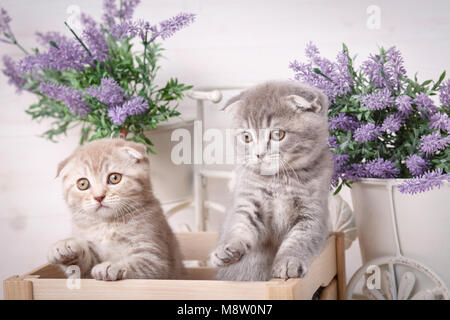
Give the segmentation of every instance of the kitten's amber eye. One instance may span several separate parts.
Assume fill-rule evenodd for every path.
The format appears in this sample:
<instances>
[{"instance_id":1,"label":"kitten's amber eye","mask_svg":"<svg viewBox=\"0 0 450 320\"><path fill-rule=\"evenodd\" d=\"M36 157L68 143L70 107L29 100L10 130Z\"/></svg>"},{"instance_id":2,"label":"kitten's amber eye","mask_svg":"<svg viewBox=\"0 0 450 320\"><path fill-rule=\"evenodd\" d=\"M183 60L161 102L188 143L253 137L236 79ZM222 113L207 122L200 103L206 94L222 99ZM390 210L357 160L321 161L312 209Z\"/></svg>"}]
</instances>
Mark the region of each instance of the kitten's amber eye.
<instances>
[{"instance_id":1,"label":"kitten's amber eye","mask_svg":"<svg viewBox=\"0 0 450 320\"><path fill-rule=\"evenodd\" d=\"M118 173L113 173L109 175L108 179L108 183L112 184L116 184L120 182L122 178L122 175Z\"/></svg>"},{"instance_id":2,"label":"kitten's amber eye","mask_svg":"<svg viewBox=\"0 0 450 320\"><path fill-rule=\"evenodd\" d=\"M285 135L285 131L281 130L273 130L271 133L271 139L275 141L279 141L283 139Z\"/></svg>"},{"instance_id":3,"label":"kitten's amber eye","mask_svg":"<svg viewBox=\"0 0 450 320\"><path fill-rule=\"evenodd\" d=\"M82 178L77 181L77 185L78 189L83 191L88 189L90 186L89 180L85 178Z\"/></svg>"},{"instance_id":4,"label":"kitten's amber eye","mask_svg":"<svg viewBox=\"0 0 450 320\"><path fill-rule=\"evenodd\" d=\"M245 133L244 131L241 135L242 139L245 143L248 143L252 141L253 139L252 140L252 135L248 132L245 131Z\"/></svg>"}]
</instances>

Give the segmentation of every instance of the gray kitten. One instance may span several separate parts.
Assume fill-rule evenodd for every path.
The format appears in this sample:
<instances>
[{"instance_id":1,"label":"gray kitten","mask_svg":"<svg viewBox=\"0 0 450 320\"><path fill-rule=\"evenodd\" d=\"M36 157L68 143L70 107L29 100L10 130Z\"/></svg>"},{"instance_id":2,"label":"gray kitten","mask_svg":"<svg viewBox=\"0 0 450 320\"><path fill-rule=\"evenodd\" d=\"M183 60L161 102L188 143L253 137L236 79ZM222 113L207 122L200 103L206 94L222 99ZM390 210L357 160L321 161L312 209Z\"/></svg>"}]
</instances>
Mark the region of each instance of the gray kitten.
<instances>
[{"instance_id":1,"label":"gray kitten","mask_svg":"<svg viewBox=\"0 0 450 320\"><path fill-rule=\"evenodd\" d=\"M293 82L269 82L247 90L231 100L226 107L232 111L243 163L237 168L233 204L226 217L217 248L211 255L212 264L218 267L217 278L221 280L265 281L271 278L295 278L304 276L310 263L321 250L328 236L327 224L328 214L328 198L332 168L332 157L326 142L328 135L327 117L328 99L319 90Z\"/></svg>"}]
</instances>

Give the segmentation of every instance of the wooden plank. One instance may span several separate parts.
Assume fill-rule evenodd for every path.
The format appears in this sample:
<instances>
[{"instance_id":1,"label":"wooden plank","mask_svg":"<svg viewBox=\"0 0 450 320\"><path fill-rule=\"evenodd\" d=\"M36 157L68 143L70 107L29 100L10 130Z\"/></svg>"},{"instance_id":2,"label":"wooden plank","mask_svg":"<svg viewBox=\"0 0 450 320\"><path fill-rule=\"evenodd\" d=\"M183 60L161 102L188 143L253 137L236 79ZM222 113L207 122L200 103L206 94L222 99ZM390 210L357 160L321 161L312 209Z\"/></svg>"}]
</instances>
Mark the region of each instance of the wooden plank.
<instances>
[{"instance_id":1,"label":"wooden plank","mask_svg":"<svg viewBox=\"0 0 450 320\"><path fill-rule=\"evenodd\" d=\"M9 278L3 281L4 299L7 300L33 300L33 289L32 282L27 280L23 280L23 278L16 275Z\"/></svg>"},{"instance_id":2,"label":"wooden plank","mask_svg":"<svg viewBox=\"0 0 450 320\"><path fill-rule=\"evenodd\" d=\"M5 298L16 299L134 299L253 299L311 299L315 291L321 286L327 286L333 279L337 271L336 261L338 244L335 236L331 236L323 250L310 266L307 276L302 279L273 279L267 282L214 281L215 268L209 267L200 267L188 268L188 280L148 280L134 279L112 282L98 281L91 279L80 279L80 289L68 289L66 280L55 278L61 276L61 272L58 267L51 265L43 265L23 277L15 276L4 281ZM208 260L210 251L214 248L217 238L217 233L207 232L209 233L178 233L177 235L186 258L192 260ZM332 288L329 288L326 296L331 297Z\"/></svg>"},{"instance_id":3,"label":"wooden plank","mask_svg":"<svg viewBox=\"0 0 450 320\"><path fill-rule=\"evenodd\" d=\"M335 233L336 241L336 262L337 274L338 296L338 300L345 300L346 279L346 275L345 254L345 237L344 233Z\"/></svg>"},{"instance_id":4,"label":"wooden plank","mask_svg":"<svg viewBox=\"0 0 450 320\"><path fill-rule=\"evenodd\" d=\"M37 276L40 278L61 279L65 279L66 277L62 270L57 266L56 265L48 264L44 264L28 273L23 277L32 276Z\"/></svg>"},{"instance_id":5,"label":"wooden plank","mask_svg":"<svg viewBox=\"0 0 450 320\"><path fill-rule=\"evenodd\" d=\"M214 280L215 278L216 268L212 267L188 267L186 268L187 272L187 279L190 280Z\"/></svg>"},{"instance_id":6,"label":"wooden plank","mask_svg":"<svg viewBox=\"0 0 450 320\"><path fill-rule=\"evenodd\" d=\"M266 299L271 300L292 300L295 298L294 293L294 289L300 279L294 279L289 279L285 280L281 279L272 279L267 283L266 288Z\"/></svg>"},{"instance_id":7,"label":"wooden plank","mask_svg":"<svg viewBox=\"0 0 450 320\"><path fill-rule=\"evenodd\" d=\"M226 299L233 300L242 299L246 300L250 299L259 300L266 299L265 290L266 282L244 282L222 281L192 280L140 280L134 279L118 281L99 281L91 279L80 279L80 289L69 289L66 285L66 281L61 279L49 279L29 278L28 280L33 283L33 297L37 300L54 300L59 299L64 300L71 299L78 300L82 299L95 300L103 299L108 300L114 299L125 300L133 299L140 300L154 299L157 300L172 299L177 300L194 300L201 299L219 300Z\"/></svg>"},{"instance_id":8,"label":"wooden plank","mask_svg":"<svg viewBox=\"0 0 450 320\"><path fill-rule=\"evenodd\" d=\"M307 275L303 278L299 279L294 288L294 298L300 300L310 300L318 288L322 286L324 287L328 285L336 275L337 271L336 266L336 250L335 237L333 234L329 239L323 250L310 266Z\"/></svg>"},{"instance_id":9,"label":"wooden plank","mask_svg":"<svg viewBox=\"0 0 450 320\"><path fill-rule=\"evenodd\" d=\"M66 279L66 277L59 267L54 265L49 264L45 264L35 269L22 277L28 278L35 277L42 279ZM186 267L187 273L187 279L192 280L215 280L215 275L216 269L213 267L206 267L201 266L201 267Z\"/></svg>"},{"instance_id":10,"label":"wooden plank","mask_svg":"<svg viewBox=\"0 0 450 320\"><path fill-rule=\"evenodd\" d=\"M320 300L336 300L338 299L337 284L337 280L335 279L333 279L328 286L324 288L320 295Z\"/></svg>"},{"instance_id":11,"label":"wooden plank","mask_svg":"<svg viewBox=\"0 0 450 320\"><path fill-rule=\"evenodd\" d=\"M181 251L183 256L183 260L193 260L208 261L210 254L214 249L216 245L218 238L218 232L187 232L185 233L177 233L175 234L179 242Z\"/></svg>"}]
</instances>

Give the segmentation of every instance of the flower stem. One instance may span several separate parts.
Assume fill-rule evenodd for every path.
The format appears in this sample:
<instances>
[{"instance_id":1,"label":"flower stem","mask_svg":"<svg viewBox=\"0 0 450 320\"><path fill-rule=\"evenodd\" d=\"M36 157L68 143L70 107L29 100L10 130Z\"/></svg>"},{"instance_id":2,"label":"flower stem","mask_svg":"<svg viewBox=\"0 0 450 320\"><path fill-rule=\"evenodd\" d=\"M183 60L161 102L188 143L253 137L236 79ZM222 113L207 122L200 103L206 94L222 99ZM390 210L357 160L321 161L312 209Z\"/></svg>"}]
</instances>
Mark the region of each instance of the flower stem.
<instances>
[{"instance_id":1,"label":"flower stem","mask_svg":"<svg viewBox=\"0 0 450 320\"><path fill-rule=\"evenodd\" d=\"M146 62L146 55L147 47L149 43L147 41L148 31L146 31L145 36L145 40L143 44L144 44L144 51L143 56L144 54L143 61L143 66L145 70Z\"/></svg>"},{"instance_id":2,"label":"flower stem","mask_svg":"<svg viewBox=\"0 0 450 320\"><path fill-rule=\"evenodd\" d=\"M119 15L120 21L122 24L123 20L123 16L122 7L123 5L122 0L120 0Z\"/></svg>"},{"instance_id":3,"label":"flower stem","mask_svg":"<svg viewBox=\"0 0 450 320\"><path fill-rule=\"evenodd\" d=\"M20 49L27 55L29 55L29 52L24 48L15 40L13 43L14 44Z\"/></svg>"},{"instance_id":4,"label":"flower stem","mask_svg":"<svg viewBox=\"0 0 450 320\"><path fill-rule=\"evenodd\" d=\"M88 53L91 57L92 55L92 53L91 52L84 43L78 36L73 29L69 26L67 22L64 22L64 23L71 32L79 42L82 46Z\"/></svg>"}]
</instances>

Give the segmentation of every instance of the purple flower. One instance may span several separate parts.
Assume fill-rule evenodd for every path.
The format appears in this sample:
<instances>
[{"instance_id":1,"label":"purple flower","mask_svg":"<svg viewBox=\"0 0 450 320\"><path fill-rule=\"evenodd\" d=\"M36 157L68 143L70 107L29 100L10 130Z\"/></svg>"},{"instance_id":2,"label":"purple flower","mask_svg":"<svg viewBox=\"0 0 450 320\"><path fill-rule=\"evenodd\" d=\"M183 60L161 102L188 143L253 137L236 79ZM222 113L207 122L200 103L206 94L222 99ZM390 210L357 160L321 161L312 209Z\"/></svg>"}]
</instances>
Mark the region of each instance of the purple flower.
<instances>
[{"instance_id":1,"label":"purple flower","mask_svg":"<svg viewBox=\"0 0 450 320\"><path fill-rule=\"evenodd\" d=\"M56 43L60 43L68 40L65 36L61 35L59 32L45 32L47 33L36 32L37 41L42 45L46 47L50 46L50 42L52 41Z\"/></svg>"},{"instance_id":2,"label":"purple flower","mask_svg":"<svg viewBox=\"0 0 450 320\"><path fill-rule=\"evenodd\" d=\"M174 33L190 24L195 21L195 14L185 13L181 13L171 18L160 22L160 27L159 34L161 35L162 39L165 39L173 35Z\"/></svg>"},{"instance_id":3,"label":"purple flower","mask_svg":"<svg viewBox=\"0 0 450 320\"><path fill-rule=\"evenodd\" d=\"M121 105L125 98L125 90L120 87L118 83L114 80L110 78L102 78L100 87L92 86L86 90L87 93L95 98L102 103L110 107L113 106Z\"/></svg>"},{"instance_id":4,"label":"purple flower","mask_svg":"<svg viewBox=\"0 0 450 320\"><path fill-rule=\"evenodd\" d=\"M412 194L412 195L428 191L434 188L439 188L443 185L445 181L450 182L450 174L443 173L441 168L424 173L422 176L415 178L407 180L401 184L398 185L398 188L401 193Z\"/></svg>"},{"instance_id":5,"label":"purple flower","mask_svg":"<svg viewBox=\"0 0 450 320\"><path fill-rule=\"evenodd\" d=\"M337 96L350 92L353 85L354 85L353 80L348 69L349 63L348 53L344 52L339 52L337 56L337 62L335 63L319 56L319 51L316 46L311 43L308 43L305 52L310 62L306 64L300 63L295 60L288 65L295 73L294 79L298 80L322 90L328 97L331 102L333 102ZM321 74L315 73L316 65Z\"/></svg>"},{"instance_id":6,"label":"purple flower","mask_svg":"<svg viewBox=\"0 0 450 320\"><path fill-rule=\"evenodd\" d=\"M136 97L124 103L123 106L124 109L128 115L136 115L143 114L148 108L148 103L141 97Z\"/></svg>"},{"instance_id":7,"label":"purple flower","mask_svg":"<svg viewBox=\"0 0 450 320\"><path fill-rule=\"evenodd\" d=\"M348 162L350 157L346 154L334 154L333 157L334 162L334 166L335 170L339 170L339 169L343 168L344 165Z\"/></svg>"},{"instance_id":8,"label":"purple flower","mask_svg":"<svg viewBox=\"0 0 450 320\"><path fill-rule=\"evenodd\" d=\"M406 71L403 64L403 59L399 51L394 47L393 47L386 51L385 57L381 56L370 55L368 60L362 63L361 69L369 78L373 84L375 86L379 88L387 88L401 90L401 78L406 77Z\"/></svg>"},{"instance_id":9,"label":"purple flower","mask_svg":"<svg viewBox=\"0 0 450 320\"><path fill-rule=\"evenodd\" d=\"M354 137L356 141L363 142L372 141L376 139L378 135L380 135L382 131L381 127L379 127L372 123L368 123L359 127L354 133Z\"/></svg>"},{"instance_id":10,"label":"purple flower","mask_svg":"<svg viewBox=\"0 0 450 320\"><path fill-rule=\"evenodd\" d=\"M19 71L18 65L8 56L3 56L3 63L5 68L1 70L8 78L8 84L13 85L17 88L16 89L17 93L21 93L22 89L26 82L26 80L24 79Z\"/></svg>"},{"instance_id":11,"label":"purple flower","mask_svg":"<svg viewBox=\"0 0 450 320\"><path fill-rule=\"evenodd\" d=\"M397 106L398 112L404 116L407 117L411 114L413 110L412 103L412 98L406 95L401 95L396 98L395 102Z\"/></svg>"},{"instance_id":12,"label":"purple flower","mask_svg":"<svg viewBox=\"0 0 450 320\"><path fill-rule=\"evenodd\" d=\"M386 87L386 81L382 74L384 70L383 64L379 56L370 55L368 59L362 64L361 69L362 70L364 74L368 76L373 85L379 88L383 88Z\"/></svg>"},{"instance_id":13,"label":"purple flower","mask_svg":"<svg viewBox=\"0 0 450 320\"><path fill-rule=\"evenodd\" d=\"M440 103L444 106L448 108L450 108L450 79L449 79L441 85L439 89L440 93L439 99L440 97Z\"/></svg>"},{"instance_id":14,"label":"purple flower","mask_svg":"<svg viewBox=\"0 0 450 320\"><path fill-rule=\"evenodd\" d=\"M430 128L436 130L442 130L447 132L450 133L450 119L448 115L443 113L434 113L430 118Z\"/></svg>"},{"instance_id":15,"label":"purple flower","mask_svg":"<svg viewBox=\"0 0 450 320\"><path fill-rule=\"evenodd\" d=\"M365 169L369 176L369 177L376 178L381 178L385 179L388 178L394 178L398 175L400 171L395 166L395 164L388 160L385 160L381 158L377 158L366 163L365 165Z\"/></svg>"},{"instance_id":16,"label":"purple flower","mask_svg":"<svg viewBox=\"0 0 450 320\"><path fill-rule=\"evenodd\" d=\"M60 101L65 104L74 115L78 115L84 118L91 110L84 101L83 97L81 92L72 88L48 82L43 82L38 86L38 90L44 95L52 99Z\"/></svg>"},{"instance_id":17,"label":"purple flower","mask_svg":"<svg viewBox=\"0 0 450 320\"><path fill-rule=\"evenodd\" d=\"M120 16L119 9L117 8L116 1L114 0L104 0L103 3L103 8L104 12L103 19L106 25L110 27L115 24L115 18Z\"/></svg>"},{"instance_id":18,"label":"purple flower","mask_svg":"<svg viewBox=\"0 0 450 320\"><path fill-rule=\"evenodd\" d=\"M385 88L381 89L376 92L369 94L366 95L361 98L361 103L367 108L371 110L381 110L386 108L392 105L394 101L394 97L391 97L391 93L389 89Z\"/></svg>"},{"instance_id":19,"label":"purple flower","mask_svg":"<svg viewBox=\"0 0 450 320\"><path fill-rule=\"evenodd\" d=\"M354 82L349 70L350 61L347 52L339 51L336 57L336 72L333 80L341 92L344 93L350 92L352 87L354 86Z\"/></svg>"},{"instance_id":20,"label":"purple flower","mask_svg":"<svg viewBox=\"0 0 450 320\"><path fill-rule=\"evenodd\" d=\"M397 113L387 116L382 125L382 130L386 132L390 132L393 133L398 131L403 123L404 123L404 119L402 115L401 115Z\"/></svg>"},{"instance_id":21,"label":"purple flower","mask_svg":"<svg viewBox=\"0 0 450 320\"><path fill-rule=\"evenodd\" d=\"M110 29L111 34L118 39L133 38L139 35L141 41L151 43L160 35L157 30L157 26L151 26L149 22L146 22L142 20L134 21L128 20L114 26ZM150 34L150 38L148 37Z\"/></svg>"},{"instance_id":22,"label":"purple flower","mask_svg":"<svg viewBox=\"0 0 450 320\"><path fill-rule=\"evenodd\" d=\"M84 13L81 13L80 19L82 24L85 29L88 28L96 28L97 26L97 22L90 16Z\"/></svg>"},{"instance_id":23,"label":"purple flower","mask_svg":"<svg viewBox=\"0 0 450 320\"><path fill-rule=\"evenodd\" d=\"M157 27L155 26L151 26L149 22L145 22L141 20L142 21L138 21L138 33L142 41L143 42L144 42L148 41L149 43L154 41L160 34L157 31ZM148 35L149 33L153 35L151 37L149 40Z\"/></svg>"},{"instance_id":24,"label":"purple flower","mask_svg":"<svg viewBox=\"0 0 450 320\"><path fill-rule=\"evenodd\" d=\"M337 150L339 147L339 145L335 136L332 136L328 137L327 141L330 148Z\"/></svg>"},{"instance_id":25,"label":"purple flower","mask_svg":"<svg viewBox=\"0 0 450 320\"><path fill-rule=\"evenodd\" d=\"M129 20L110 26L110 34L119 39L129 38L133 38L138 35L139 35L142 41L150 43L159 37L165 39L173 35L174 33L182 28L187 26L195 20L195 14L181 13L170 19L162 21L160 24L160 31L156 25L149 25L151 23L140 20L136 22Z\"/></svg>"},{"instance_id":26,"label":"purple flower","mask_svg":"<svg viewBox=\"0 0 450 320\"><path fill-rule=\"evenodd\" d=\"M108 51L109 53L109 47L105 39L104 33L101 28L97 27L96 22L90 17L82 14L82 21L85 26L82 37L87 46L92 54L93 58L98 61L103 62L109 58Z\"/></svg>"},{"instance_id":27,"label":"purple flower","mask_svg":"<svg viewBox=\"0 0 450 320\"><path fill-rule=\"evenodd\" d=\"M396 88L397 90L401 90L401 82L400 80L406 76L406 70L403 64L403 59L400 52L395 47L391 47L386 53L385 73L389 76L389 78L392 88Z\"/></svg>"},{"instance_id":28,"label":"purple flower","mask_svg":"<svg viewBox=\"0 0 450 320\"><path fill-rule=\"evenodd\" d=\"M16 40L10 28L10 25L11 19L7 12L4 8L0 8L0 37L3 36L6 38L0 38L0 41L7 43L12 43Z\"/></svg>"},{"instance_id":29,"label":"purple flower","mask_svg":"<svg viewBox=\"0 0 450 320\"><path fill-rule=\"evenodd\" d=\"M110 27L115 24L115 19L117 18L121 20L121 21L125 20L129 20L133 17L134 11L137 6L140 2L140 0L122 0L121 7L118 8L115 0L104 0L103 4L104 14L104 20L106 24Z\"/></svg>"},{"instance_id":30,"label":"purple flower","mask_svg":"<svg viewBox=\"0 0 450 320\"><path fill-rule=\"evenodd\" d=\"M429 117L434 113L438 111L437 107L436 107L431 99L428 95L424 93L420 93L413 101L417 106L419 111L424 115L425 115Z\"/></svg>"},{"instance_id":31,"label":"purple flower","mask_svg":"<svg viewBox=\"0 0 450 320\"><path fill-rule=\"evenodd\" d=\"M336 187L338 183L339 177L341 177L342 176L345 164L349 161L349 156L345 154L333 154L334 168L334 172L332 178L332 186Z\"/></svg>"},{"instance_id":32,"label":"purple flower","mask_svg":"<svg viewBox=\"0 0 450 320\"><path fill-rule=\"evenodd\" d=\"M305 53L306 57L312 60L316 59L319 55L320 54L319 50L316 45L315 46L312 42L308 42L305 48Z\"/></svg>"},{"instance_id":33,"label":"purple flower","mask_svg":"<svg viewBox=\"0 0 450 320\"><path fill-rule=\"evenodd\" d=\"M352 131L359 127L359 123L354 117L350 116L347 115L343 113L339 113L338 115L329 119L329 129L331 130L335 130L340 129L346 131Z\"/></svg>"},{"instance_id":34,"label":"purple flower","mask_svg":"<svg viewBox=\"0 0 450 320\"><path fill-rule=\"evenodd\" d=\"M130 39L135 37L140 31L140 24L129 20L111 26L109 30L109 31L113 37L120 39L130 38Z\"/></svg>"},{"instance_id":35,"label":"purple flower","mask_svg":"<svg viewBox=\"0 0 450 320\"><path fill-rule=\"evenodd\" d=\"M137 97L131 99L120 105L111 106L108 111L108 115L112 121L116 125L122 125L126 120L128 116L135 115L139 115L145 112L148 108L148 103L141 97Z\"/></svg>"},{"instance_id":36,"label":"purple flower","mask_svg":"<svg viewBox=\"0 0 450 320\"><path fill-rule=\"evenodd\" d=\"M140 0L122 0L122 5L121 9L119 13L120 17L121 17L126 20L130 19L133 17L134 11L137 6L140 2Z\"/></svg>"},{"instance_id":37,"label":"purple flower","mask_svg":"<svg viewBox=\"0 0 450 320\"><path fill-rule=\"evenodd\" d=\"M121 125L126 121L127 117L127 110L121 106L115 106L108 109L108 115L112 121L114 125Z\"/></svg>"},{"instance_id":38,"label":"purple flower","mask_svg":"<svg viewBox=\"0 0 450 320\"><path fill-rule=\"evenodd\" d=\"M406 164L407 167L413 176L417 176L422 174L428 167L429 165L429 161L424 159L421 157L417 155L414 154L407 157Z\"/></svg>"},{"instance_id":39,"label":"purple flower","mask_svg":"<svg viewBox=\"0 0 450 320\"><path fill-rule=\"evenodd\" d=\"M71 69L75 69L80 71L83 70L85 65L91 63L92 59L77 41L72 39L68 39L64 37L59 37L54 39L56 46L49 46L47 52L37 53L26 57L19 62L21 71L26 72L41 69L49 69L59 71Z\"/></svg>"},{"instance_id":40,"label":"purple flower","mask_svg":"<svg viewBox=\"0 0 450 320\"><path fill-rule=\"evenodd\" d=\"M422 136L421 141L421 145L420 143L419 150L422 152L427 156L430 156L441 150L445 149L448 143L449 145L450 141L450 136L444 137L443 138L439 132L435 132L433 133L428 135Z\"/></svg>"},{"instance_id":41,"label":"purple flower","mask_svg":"<svg viewBox=\"0 0 450 320\"><path fill-rule=\"evenodd\" d=\"M364 166L364 164L358 163L353 163L348 166L343 170L342 177L346 179L346 180L350 180L357 181L368 176L367 172Z\"/></svg>"}]
</instances>

